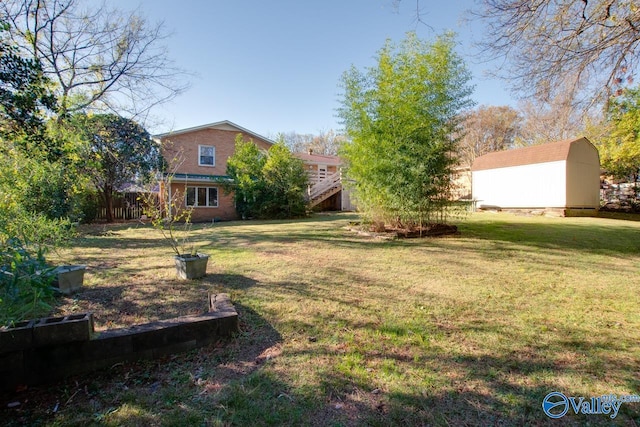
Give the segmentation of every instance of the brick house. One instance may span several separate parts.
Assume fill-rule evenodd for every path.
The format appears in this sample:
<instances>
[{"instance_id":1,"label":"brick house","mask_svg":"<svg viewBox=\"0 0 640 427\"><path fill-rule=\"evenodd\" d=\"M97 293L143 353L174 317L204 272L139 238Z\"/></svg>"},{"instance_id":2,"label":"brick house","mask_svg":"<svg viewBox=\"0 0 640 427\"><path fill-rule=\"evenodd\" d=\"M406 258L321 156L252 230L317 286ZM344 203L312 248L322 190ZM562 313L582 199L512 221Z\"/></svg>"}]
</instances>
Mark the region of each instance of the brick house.
<instances>
[{"instance_id":1,"label":"brick house","mask_svg":"<svg viewBox=\"0 0 640 427\"><path fill-rule=\"evenodd\" d=\"M172 176L169 191L170 195L180 194L179 199L189 207L193 207L191 219L195 222L218 220L232 220L238 218L232 194L225 195L221 183L230 179L226 176L227 160L234 153L236 135L241 134L245 140L250 139L262 149L267 150L275 143L269 139L231 122L227 120L170 132L154 136L162 145L162 154L167 163L167 170ZM161 183L166 186L166 180Z\"/></svg>"},{"instance_id":2,"label":"brick house","mask_svg":"<svg viewBox=\"0 0 640 427\"><path fill-rule=\"evenodd\" d=\"M157 135L154 137L162 144L162 154L167 164L167 170L159 188L164 189L167 184L167 177L171 176L169 191L170 197L176 197L185 206L193 208L191 218L193 222L202 222L216 220L229 220L238 219L233 194L224 194L222 183L229 180L226 171L228 158L234 154L236 137L240 133L245 141L250 139L261 149L267 150L275 143L267 138L231 122L227 120ZM342 188L340 169L341 161L337 156L327 156L310 153L293 153L305 163L305 169L309 175L309 184L308 195L309 207L318 210L349 210L353 209L347 193Z\"/></svg>"}]
</instances>

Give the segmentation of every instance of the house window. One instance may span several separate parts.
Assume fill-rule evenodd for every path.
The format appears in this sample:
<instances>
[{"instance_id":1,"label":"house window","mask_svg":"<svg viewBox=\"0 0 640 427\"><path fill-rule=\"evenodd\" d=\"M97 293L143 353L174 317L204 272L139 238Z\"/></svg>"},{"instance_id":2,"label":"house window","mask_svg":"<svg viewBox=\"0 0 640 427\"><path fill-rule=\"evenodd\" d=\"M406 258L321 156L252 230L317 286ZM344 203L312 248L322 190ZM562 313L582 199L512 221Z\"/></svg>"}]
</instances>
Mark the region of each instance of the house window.
<instances>
[{"instance_id":1,"label":"house window","mask_svg":"<svg viewBox=\"0 0 640 427\"><path fill-rule=\"evenodd\" d=\"M215 166L215 146L209 146L199 145L199 166Z\"/></svg>"},{"instance_id":2,"label":"house window","mask_svg":"<svg viewBox=\"0 0 640 427\"><path fill-rule=\"evenodd\" d=\"M186 205L189 207L218 207L218 187L187 187L186 192Z\"/></svg>"}]
</instances>

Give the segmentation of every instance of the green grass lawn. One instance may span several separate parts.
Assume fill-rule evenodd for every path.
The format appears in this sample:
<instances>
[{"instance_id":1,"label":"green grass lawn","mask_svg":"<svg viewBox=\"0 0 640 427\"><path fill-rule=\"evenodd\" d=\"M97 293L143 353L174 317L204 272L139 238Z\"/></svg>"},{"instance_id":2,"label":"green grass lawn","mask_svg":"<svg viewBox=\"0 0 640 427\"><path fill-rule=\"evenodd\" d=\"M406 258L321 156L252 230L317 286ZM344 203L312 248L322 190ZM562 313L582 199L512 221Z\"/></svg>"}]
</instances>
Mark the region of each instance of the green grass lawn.
<instances>
[{"instance_id":1,"label":"green grass lawn","mask_svg":"<svg viewBox=\"0 0 640 427\"><path fill-rule=\"evenodd\" d=\"M556 422L542 412L542 399L553 390L575 397L640 394L640 222L590 218L550 218L477 213L458 223L460 236L388 241L357 234L346 228L357 216L341 214L320 216L301 221L235 222L196 227L196 240L210 256L207 278L197 281L176 281L169 249L149 226L127 225L112 226L104 233L86 233L72 248L55 255L60 261L89 264L83 293L62 299L56 313L94 310L98 330L205 310L208 290L229 293L240 314L241 333L230 342L155 361L115 366L111 369L5 398L24 402L18 409L4 409L1 416L14 424L72 425L443 425L640 425L640 403L624 403L613 421L608 415L574 415L572 411Z\"/></svg>"}]
</instances>

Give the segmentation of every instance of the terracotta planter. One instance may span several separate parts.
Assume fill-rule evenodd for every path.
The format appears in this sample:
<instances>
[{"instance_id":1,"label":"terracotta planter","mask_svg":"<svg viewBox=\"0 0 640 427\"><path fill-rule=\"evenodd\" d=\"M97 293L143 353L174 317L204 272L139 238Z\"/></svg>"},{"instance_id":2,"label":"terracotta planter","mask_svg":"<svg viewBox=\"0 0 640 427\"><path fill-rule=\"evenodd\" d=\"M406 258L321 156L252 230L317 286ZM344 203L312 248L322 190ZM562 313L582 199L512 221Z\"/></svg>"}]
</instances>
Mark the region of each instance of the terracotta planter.
<instances>
[{"instance_id":1,"label":"terracotta planter","mask_svg":"<svg viewBox=\"0 0 640 427\"><path fill-rule=\"evenodd\" d=\"M59 289L64 294L68 295L78 290L82 287L84 275L86 268L84 265L68 265L57 267L54 271L56 278L53 285Z\"/></svg>"},{"instance_id":2,"label":"terracotta planter","mask_svg":"<svg viewBox=\"0 0 640 427\"><path fill-rule=\"evenodd\" d=\"M206 269L209 257L209 255L199 253L195 255L184 255L174 256L177 274L181 279L195 279L203 277L206 275Z\"/></svg>"}]
</instances>

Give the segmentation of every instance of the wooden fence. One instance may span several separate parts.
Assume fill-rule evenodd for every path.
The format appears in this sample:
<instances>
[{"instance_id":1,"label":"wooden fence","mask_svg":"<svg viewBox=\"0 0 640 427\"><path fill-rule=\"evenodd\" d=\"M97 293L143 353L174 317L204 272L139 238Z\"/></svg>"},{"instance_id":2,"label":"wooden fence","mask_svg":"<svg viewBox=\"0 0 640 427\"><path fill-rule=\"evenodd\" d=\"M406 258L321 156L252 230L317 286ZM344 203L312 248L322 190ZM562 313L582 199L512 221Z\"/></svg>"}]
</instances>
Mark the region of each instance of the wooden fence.
<instances>
[{"instance_id":1,"label":"wooden fence","mask_svg":"<svg viewBox=\"0 0 640 427\"><path fill-rule=\"evenodd\" d=\"M116 220L124 220L139 219L144 213L143 203L139 200L141 193L135 193L118 193L114 194L113 205L113 218ZM99 205L96 220L105 220L107 216L107 209L102 199L100 199L100 203Z\"/></svg>"}]
</instances>

